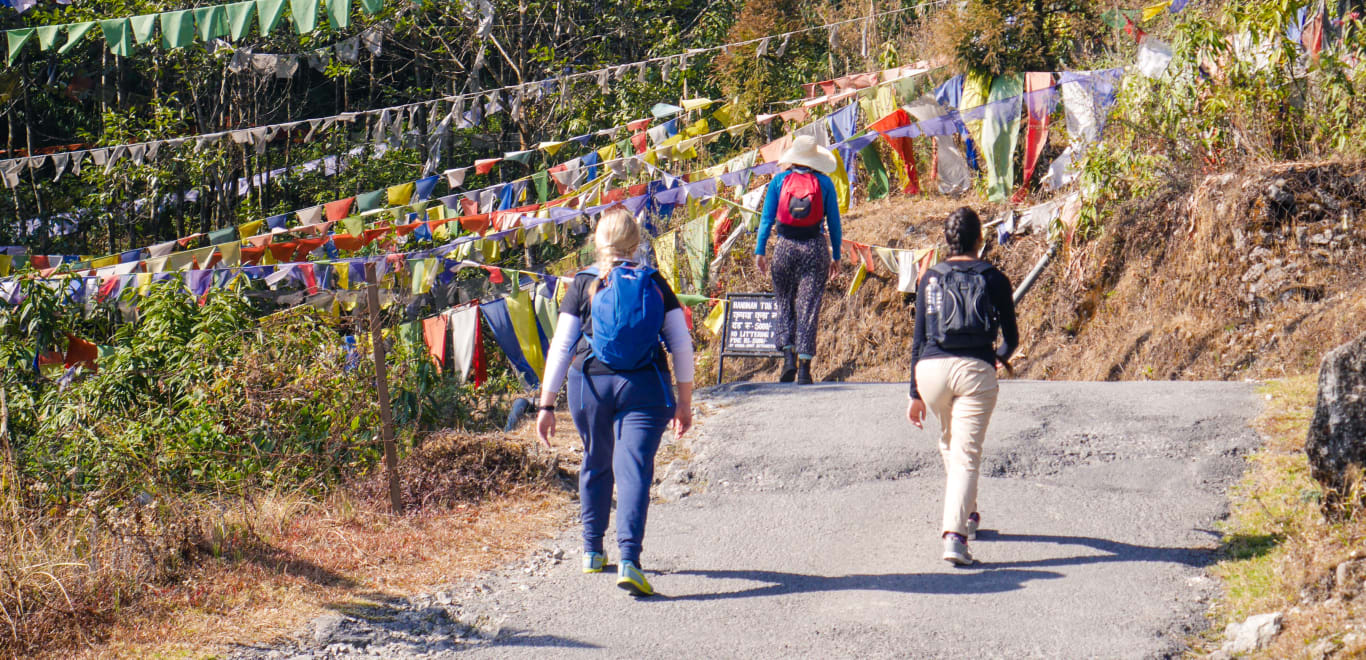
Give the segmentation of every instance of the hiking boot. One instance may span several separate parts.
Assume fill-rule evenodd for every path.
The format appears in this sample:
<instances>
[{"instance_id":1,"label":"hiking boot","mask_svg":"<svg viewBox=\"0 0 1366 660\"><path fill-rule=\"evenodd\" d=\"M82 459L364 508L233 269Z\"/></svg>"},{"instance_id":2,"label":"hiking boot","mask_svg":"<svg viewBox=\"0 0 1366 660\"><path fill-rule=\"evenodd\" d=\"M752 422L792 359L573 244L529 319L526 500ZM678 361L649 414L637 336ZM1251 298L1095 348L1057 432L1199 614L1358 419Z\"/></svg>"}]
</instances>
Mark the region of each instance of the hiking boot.
<instances>
[{"instance_id":1,"label":"hiking boot","mask_svg":"<svg viewBox=\"0 0 1366 660\"><path fill-rule=\"evenodd\" d=\"M966 524L967 534L967 540L976 540L978 530L980 526L981 518L979 513L975 512L970 515Z\"/></svg>"},{"instance_id":2,"label":"hiking boot","mask_svg":"<svg viewBox=\"0 0 1366 660\"><path fill-rule=\"evenodd\" d=\"M791 383L796 379L797 375L796 357L794 352L786 349L785 353L783 366L779 380L780 383Z\"/></svg>"},{"instance_id":3,"label":"hiking boot","mask_svg":"<svg viewBox=\"0 0 1366 660\"><path fill-rule=\"evenodd\" d=\"M800 385L808 385L813 383L811 372L811 360L799 360L796 373L796 382Z\"/></svg>"},{"instance_id":4,"label":"hiking boot","mask_svg":"<svg viewBox=\"0 0 1366 660\"><path fill-rule=\"evenodd\" d=\"M604 553L590 552L585 552L583 556L583 573L601 573L606 565L606 557Z\"/></svg>"},{"instance_id":5,"label":"hiking boot","mask_svg":"<svg viewBox=\"0 0 1366 660\"><path fill-rule=\"evenodd\" d=\"M966 540L963 536L953 533L949 533L944 536L943 543L943 559L957 566L971 566L975 561L969 551L967 545Z\"/></svg>"},{"instance_id":6,"label":"hiking boot","mask_svg":"<svg viewBox=\"0 0 1366 660\"><path fill-rule=\"evenodd\" d=\"M653 595L654 591L641 570L637 567L633 561L623 559L619 563L619 575L617 585L624 590L637 597L645 597Z\"/></svg>"}]
</instances>

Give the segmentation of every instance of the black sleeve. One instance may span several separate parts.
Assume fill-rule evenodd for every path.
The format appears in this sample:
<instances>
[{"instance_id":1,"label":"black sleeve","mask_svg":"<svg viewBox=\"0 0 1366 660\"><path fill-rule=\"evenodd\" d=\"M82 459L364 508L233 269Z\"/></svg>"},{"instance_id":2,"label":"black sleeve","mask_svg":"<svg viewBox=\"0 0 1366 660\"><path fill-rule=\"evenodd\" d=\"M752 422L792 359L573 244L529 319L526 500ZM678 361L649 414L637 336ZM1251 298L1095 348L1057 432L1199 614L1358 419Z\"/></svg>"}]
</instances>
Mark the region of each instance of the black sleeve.
<instances>
[{"instance_id":1,"label":"black sleeve","mask_svg":"<svg viewBox=\"0 0 1366 660\"><path fill-rule=\"evenodd\" d=\"M671 311L682 307L680 302L675 293L663 275L656 271L654 275L654 279L660 290L663 299L665 312L666 314Z\"/></svg>"},{"instance_id":2,"label":"black sleeve","mask_svg":"<svg viewBox=\"0 0 1366 660\"><path fill-rule=\"evenodd\" d=\"M915 306L912 351L909 385L911 399L920 399L916 379L916 366L924 350L926 340L925 323L925 311L926 297L923 292L926 281L933 275L926 273L920 280L917 286Z\"/></svg>"},{"instance_id":3,"label":"black sleeve","mask_svg":"<svg viewBox=\"0 0 1366 660\"><path fill-rule=\"evenodd\" d=\"M559 306L559 312L568 313L578 317L582 320L587 289L593 278L590 274L580 274L571 281Z\"/></svg>"},{"instance_id":4,"label":"black sleeve","mask_svg":"<svg viewBox=\"0 0 1366 660\"><path fill-rule=\"evenodd\" d=\"M1015 352L1019 344L1019 334L1011 284L1008 278L998 270L994 270L989 289L993 304L998 313L1002 336L1004 341L997 351L997 357L1004 362Z\"/></svg>"}]
</instances>

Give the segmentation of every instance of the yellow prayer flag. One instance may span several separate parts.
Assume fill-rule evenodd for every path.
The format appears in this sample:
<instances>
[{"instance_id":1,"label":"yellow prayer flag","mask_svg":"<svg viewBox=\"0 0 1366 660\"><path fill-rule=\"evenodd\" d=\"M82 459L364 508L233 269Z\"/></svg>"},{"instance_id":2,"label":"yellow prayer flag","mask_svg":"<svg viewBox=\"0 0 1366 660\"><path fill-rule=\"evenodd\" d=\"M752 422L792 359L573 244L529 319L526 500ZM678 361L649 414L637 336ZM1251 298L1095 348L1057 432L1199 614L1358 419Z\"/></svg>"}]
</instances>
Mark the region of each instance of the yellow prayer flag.
<instances>
[{"instance_id":1,"label":"yellow prayer flag","mask_svg":"<svg viewBox=\"0 0 1366 660\"><path fill-rule=\"evenodd\" d=\"M117 255L113 256L105 257L91 261L91 268L97 269L117 265L119 262L119 257Z\"/></svg>"},{"instance_id":2,"label":"yellow prayer flag","mask_svg":"<svg viewBox=\"0 0 1366 660\"><path fill-rule=\"evenodd\" d=\"M1146 7L1142 10L1142 21L1146 22L1154 18L1158 15L1166 11L1171 4L1170 0Z\"/></svg>"},{"instance_id":3,"label":"yellow prayer flag","mask_svg":"<svg viewBox=\"0 0 1366 660\"><path fill-rule=\"evenodd\" d=\"M714 335L720 335L723 329L726 306L728 302L723 301L716 305L708 315L704 322L704 326Z\"/></svg>"},{"instance_id":4,"label":"yellow prayer flag","mask_svg":"<svg viewBox=\"0 0 1366 660\"><path fill-rule=\"evenodd\" d=\"M850 185L846 168L839 150L833 148L832 152L835 158L836 166L830 174L831 178L836 190L839 209L843 213L847 211L849 207L850 195Z\"/></svg>"},{"instance_id":5,"label":"yellow prayer flag","mask_svg":"<svg viewBox=\"0 0 1366 660\"><path fill-rule=\"evenodd\" d=\"M705 117L691 124L680 132L689 137L697 137L706 134L710 132L710 127Z\"/></svg>"},{"instance_id":6,"label":"yellow prayer flag","mask_svg":"<svg viewBox=\"0 0 1366 660\"><path fill-rule=\"evenodd\" d=\"M736 122L736 108L732 103L728 103L715 110L712 114L712 118L728 127L733 126Z\"/></svg>"},{"instance_id":7,"label":"yellow prayer flag","mask_svg":"<svg viewBox=\"0 0 1366 660\"><path fill-rule=\"evenodd\" d=\"M244 239L255 236L264 223L260 220L258 220L242 224L239 227L239 236Z\"/></svg>"},{"instance_id":8,"label":"yellow prayer flag","mask_svg":"<svg viewBox=\"0 0 1366 660\"><path fill-rule=\"evenodd\" d=\"M669 284L672 289L676 291L680 289L677 267L677 253L676 230L672 230L661 235L653 241L653 247L655 259L659 271Z\"/></svg>"},{"instance_id":9,"label":"yellow prayer flag","mask_svg":"<svg viewBox=\"0 0 1366 660\"><path fill-rule=\"evenodd\" d=\"M544 371L544 358L537 328L534 304L527 292L519 289L506 298L507 310L524 357L538 377L542 376Z\"/></svg>"},{"instance_id":10,"label":"yellow prayer flag","mask_svg":"<svg viewBox=\"0 0 1366 660\"><path fill-rule=\"evenodd\" d=\"M403 206L408 204L416 187L414 182L410 182L389 187L386 190L387 201L389 206Z\"/></svg>"},{"instance_id":11,"label":"yellow prayer flag","mask_svg":"<svg viewBox=\"0 0 1366 660\"><path fill-rule=\"evenodd\" d=\"M241 244L236 242L228 242L218 246L221 257L221 262L224 266L233 267L240 265Z\"/></svg>"},{"instance_id":12,"label":"yellow prayer flag","mask_svg":"<svg viewBox=\"0 0 1366 660\"><path fill-rule=\"evenodd\" d=\"M536 148L540 150L545 151L548 155L553 156L567 143L563 141L545 141L538 144Z\"/></svg>"},{"instance_id":13,"label":"yellow prayer flag","mask_svg":"<svg viewBox=\"0 0 1366 660\"><path fill-rule=\"evenodd\" d=\"M859 267L852 281L848 295L853 296L861 287L865 281L867 276L866 266L860 261Z\"/></svg>"},{"instance_id":14,"label":"yellow prayer flag","mask_svg":"<svg viewBox=\"0 0 1366 660\"><path fill-rule=\"evenodd\" d=\"M682 107L687 111L689 111L706 108L713 104L713 100L706 98L697 98L693 99L685 99L681 101Z\"/></svg>"},{"instance_id":15,"label":"yellow prayer flag","mask_svg":"<svg viewBox=\"0 0 1366 660\"><path fill-rule=\"evenodd\" d=\"M618 152L616 144L610 144L597 150L597 154L601 162L616 160Z\"/></svg>"},{"instance_id":16,"label":"yellow prayer flag","mask_svg":"<svg viewBox=\"0 0 1366 660\"><path fill-rule=\"evenodd\" d=\"M333 267L334 278L339 289L349 289L349 265L345 263L340 263Z\"/></svg>"},{"instance_id":17,"label":"yellow prayer flag","mask_svg":"<svg viewBox=\"0 0 1366 660\"><path fill-rule=\"evenodd\" d=\"M672 158L676 160L683 160L695 158L699 155L696 149L697 144L699 140L695 138L678 142L679 143L673 147Z\"/></svg>"},{"instance_id":18,"label":"yellow prayer flag","mask_svg":"<svg viewBox=\"0 0 1366 660\"><path fill-rule=\"evenodd\" d=\"M138 273L136 278L137 286L137 294L141 296L145 296L148 294L152 281L152 273Z\"/></svg>"},{"instance_id":19,"label":"yellow prayer flag","mask_svg":"<svg viewBox=\"0 0 1366 660\"><path fill-rule=\"evenodd\" d=\"M11 270L13 259L12 255L0 255L0 277L8 276Z\"/></svg>"}]
</instances>

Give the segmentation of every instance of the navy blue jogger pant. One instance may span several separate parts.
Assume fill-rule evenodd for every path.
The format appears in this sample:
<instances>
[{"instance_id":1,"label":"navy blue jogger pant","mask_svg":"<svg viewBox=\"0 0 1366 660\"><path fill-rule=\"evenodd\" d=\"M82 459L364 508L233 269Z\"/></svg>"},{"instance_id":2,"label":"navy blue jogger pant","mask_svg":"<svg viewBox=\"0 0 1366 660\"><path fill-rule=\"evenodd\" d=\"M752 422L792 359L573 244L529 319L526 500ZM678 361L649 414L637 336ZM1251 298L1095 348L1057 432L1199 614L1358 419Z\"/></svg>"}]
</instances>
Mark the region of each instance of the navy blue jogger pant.
<instances>
[{"instance_id":1,"label":"navy blue jogger pant","mask_svg":"<svg viewBox=\"0 0 1366 660\"><path fill-rule=\"evenodd\" d=\"M617 538L622 559L638 564L646 522L650 488L653 478L654 460L662 435L675 412L674 397L665 372L648 368L640 371L604 375L586 374L578 369L571 369L568 380L568 401L575 425L584 443L584 454L579 481L584 551L601 553L609 517L614 483L617 491Z\"/></svg>"}]
</instances>

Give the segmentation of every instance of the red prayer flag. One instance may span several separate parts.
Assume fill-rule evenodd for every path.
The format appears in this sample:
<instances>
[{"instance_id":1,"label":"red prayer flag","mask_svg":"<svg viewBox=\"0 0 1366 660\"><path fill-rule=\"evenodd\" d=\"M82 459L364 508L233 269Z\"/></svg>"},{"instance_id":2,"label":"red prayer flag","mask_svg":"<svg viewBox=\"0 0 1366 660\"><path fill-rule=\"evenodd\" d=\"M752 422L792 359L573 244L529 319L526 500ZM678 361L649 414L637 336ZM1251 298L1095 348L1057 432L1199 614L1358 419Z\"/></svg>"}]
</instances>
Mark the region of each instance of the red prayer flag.
<instances>
[{"instance_id":1,"label":"red prayer flag","mask_svg":"<svg viewBox=\"0 0 1366 660\"><path fill-rule=\"evenodd\" d=\"M346 234L335 234L331 237L334 244L338 249L348 251L355 251L359 250L365 246L367 241L363 236L357 236Z\"/></svg>"},{"instance_id":2,"label":"red prayer flag","mask_svg":"<svg viewBox=\"0 0 1366 660\"><path fill-rule=\"evenodd\" d=\"M908 179L908 183L903 193L908 194L918 194L920 190L911 138L907 137L891 138L883 134L882 136L892 148L902 159L905 164ZM905 109L898 109L869 126L869 130L885 133L913 122Z\"/></svg>"},{"instance_id":3,"label":"red prayer flag","mask_svg":"<svg viewBox=\"0 0 1366 660\"><path fill-rule=\"evenodd\" d=\"M497 284L502 284L505 280L501 269L491 266L480 266L489 273L490 282Z\"/></svg>"},{"instance_id":4,"label":"red prayer flag","mask_svg":"<svg viewBox=\"0 0 1366 660\"><path fill-rule=\"evenodd\" d=\"M289 262L298 246L298 241L290 241L288 242L278 243L267 246L275 260L279 262Z\"/></svg>"},{"instance_id":5,"label":"red prayer flag","mask_svg":"<svg viewBox=\"0 0 1366 660\"><path fill-rule=\"evenodd\" d=\"M441 372L444 361L446 349L446 343L448 336L447 320L444 314L422 320L424 340L439 374Z\"/></svg>"},{"instance_id":6,"label":"red prayer flag","mask_svg":"<svg viewBox=\"0 0 1366 660\"><path fill-rule=\"evenodd\" d=\"M640 119L634 120L626 124L627 129L634 132L644 131L648 127L651 122L651 118Z\"/></svg>"},{"instance_id":7,"label":"red prayer flag","mask_svg":"<svg viewBox=\"0 0 1366 660\"><path fill-rule=\"evenodd\" d=\"M1049 126L1049 117L1045 109L1041 113L1028 111L1024 166L1021 184L1016 192L1010 201L1017 204L1024 200L1027 195L1029 182L1047 141ZM1054 85L1052 74L1047 72L1025 74L1025 90L1026 94L1047 89ZM1026 109L1030 111L1030 102L1026 100Z\"/></svg>"},{"instance_id":8,"label":"red prayer flag","mask_svg":"<svg viewBox=\"0 0 1366 660\"><path fill-rule=\"evenodd\" d=\"M476 388L481 387L487 378L486 363L484 352L482 336L482 318L476 318L475 327L474 352L472 361L474 373L474 383ZM475 305L477 315L481 317L482 313L479 309L477 301Z\"/></svg>"},{"instance_id":9,"label":"red prayer flag","mask_svg":"<svg viewBox=\"0 0 1366 660\"><path fill-rule=\"evenodd\" d=\"M349 215L351 207L356 197L349 197L344 199L331 202L325 205L326 218L331 221L338 221L344 219Z\"/></svg>"},{"instance_id":10,"label":"red prayer flag","mask_svg":"<svg viewBox=\"0 0 1366 660\"><path fill-rule=\"evenodd\" d=\"M98 357L98 347L94 344L81 339L67 332L68 348L63 364L67 369L79 364L96 370L96 361Z\"/></svg>"},{"instance_id":11,"label":"red prayer flag","mask_svg":"<svg viewBox=\"0 0 1366 660\"><path fill-rule=\"evenodd\" d=\"M475 161L475 169L476 173L481 175L489 173L496 164L502 160L502 158L493 158L489 159L480 159Z\"/></svg>"},{"instance_id":12,"label":"red prayer flag","mask_svg":"<svg viewBox=\"0 0 1366 660\"><path fill-rule=\"evenodd\" d=\"M462 228L467 232L481 235L491 227L490 214L484 214L462 216L458 220Z\"/></svg>"}]
</instances>

